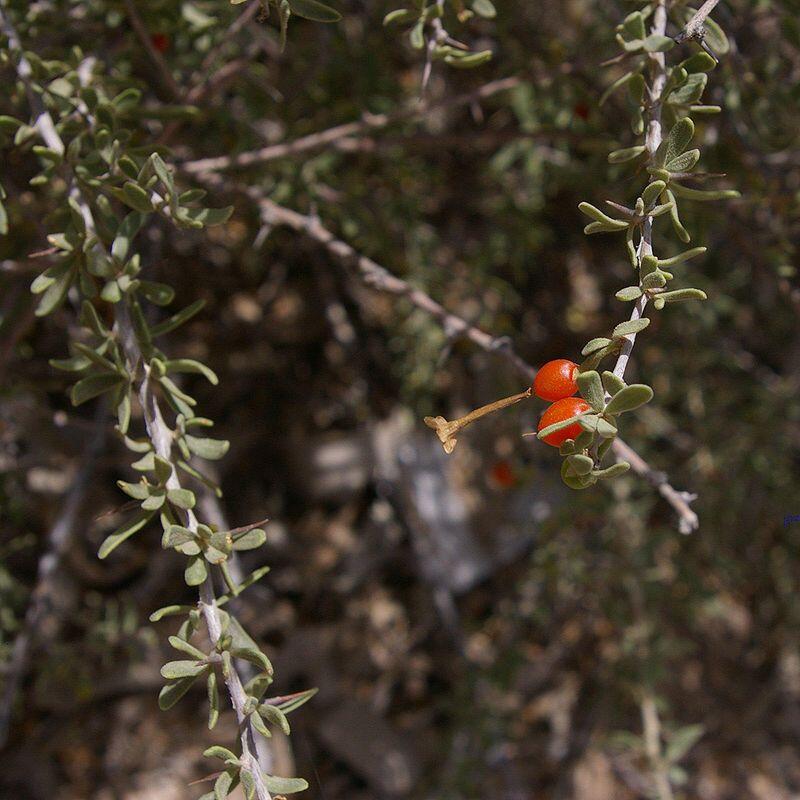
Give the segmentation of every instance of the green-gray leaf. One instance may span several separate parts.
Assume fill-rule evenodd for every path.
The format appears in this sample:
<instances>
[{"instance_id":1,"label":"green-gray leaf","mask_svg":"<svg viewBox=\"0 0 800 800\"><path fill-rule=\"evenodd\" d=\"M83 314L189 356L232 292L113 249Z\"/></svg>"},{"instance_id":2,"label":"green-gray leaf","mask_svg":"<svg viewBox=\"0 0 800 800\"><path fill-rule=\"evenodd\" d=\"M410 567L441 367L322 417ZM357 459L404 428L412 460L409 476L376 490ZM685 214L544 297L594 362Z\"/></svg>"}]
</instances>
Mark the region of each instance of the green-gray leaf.
<instances>
[{"instance_id":1,"label":"green-gray leaf","mask_svg":"<svg viewBox=\"0 0 800 800\"><path fill-rule=\"evenodd\" d=\"M198 361L191 359L175 359L166 361L165 365L167 372L189 373L200 374L204 376L213 385L217 385L219 381L217 376L210 368Z\"/></svg>"},{"instance_id":2,"label":"green-gray leaf","mask_svg":"<svg viewBox=\"0 0 800 800\"><path fill-rule=\"evenodd\" d=\"M617 164L631 161L637 158L646 151L646 147L642 145L616 150L608 154L608 162L612 164Z\"/></svg>"},{"instance_id":3,"label":"green-gray leaf","mask_svg":"<svg viewBox=\"0 0 800 800\"><path fill-rule=\"evenodd\" d=\"M264 702L258 709L259 714L267 721L281 728L284 734L290 735L290 725L284 712L279 708Z\"/></svg>"},{"instance_id":4,"label":"green-gray leaf","mask_svg":"<svg viewBox=\"0 0 800 800\"><path fill-rule=\"evenodd\" d=\"M609 439L615 437L618 432L617 428L602 417L598 420L597 429L597 434L604 439Z\"/></svg>"},{"instance_id":5,"label":"green-gray leaf","mask_svg":"<svg viewBox=\"0 0 800 800\"><path fill-rule=\"evenodd\" d=\"M629 286L618 291L615 295L616 299L624 302L637 300L642 294L642 289L638 286Z\"/></svg>"},{"instance_id":6,"label":"green-gray leaf","mask_svg":"<svg viewBox=\"0 0 800 800\"><path fill-rule=\"evenodd\" d=\"M671 268L679 264L699 256L703 254L707 251L707 247L696 247L669 258L663 259L658 259L658 266L661 267Z\"/></svg>"},{"instance_id":7,"label":"green-gray leaf","mask_svg":"<svg viewBox=\"0 0 800 800\"><path fill-rule=\"evenodd\" d=\"M191 556L185 570L184 575L185 581L187 585L192 586L200 585L207 578L207 568L205 559L201 555Z\"/></svg>"},{"instance_id":8,"label":"green-gray leaf","mask_svg":"<svg viewBox=\"0 0 800 800\"><path fill-rule=\"evenodd\" d=\"M695 128L693 121L688 117L684 117L673 125L668 136L665 151L663 163L668 163L684 152L691 141L693 137Z\"/></svg>"},{"instance_id":9,"label":"green-gray leaf","mask_svg":"<svg viewBox=\"0 0 800 800\"><path fill-rule=\"evenodd\" d=\"M167 498L169 502L178 507L185 510L189 510L195 506L196 500L194 493L189 490L181 488L175 488L167 490Z\"/></svg>"},{"instance_id":10,"label":"green-gray leaf","mask_svg":"<svg viewBox=\"0 0 800 800\"><path fill-rule=\"evenodd\" d=\"M649 52L665 52L671 49L675 43L672 38L659 34L651 34L644 39L644 49Z\"/></svg>"},{"instance_id":11,"label":"green-gray leaf","mask_svg":"<svg viewBox=\"0 0 800 800\"><path fill-rule=\"evenodd\" d=\"M151 302L160 306L165 306L171 303L175 296L175 292L173 288L166 284L150 281L140 280L139 285L142 294Z\"/></svg>"},{"instance_id":12,"label":"green-gray leaf","mask_svg":"<svg viewBox=\"0 0 800 800\"><path fill-rule=\"evenodd\" d=\"M697 163L700 157L700 149L694 149L685 152L670 161L666 163L665 167L668 171L676 173L681 172L686 172L692 169Z\"/></svg>"},{"instance_id":13,"label":"green-gray leaf","mask_svg":"<svg viewBox=\"0 0 800 800\"><path fill-rule=\"evenodd\" d=\"M129 181L123 185L119 198L129 206L135 210L144 213L148 213L153 211L153 205L150 199L149 193L136 183Z\"/></svg>"},{"instance_id":14,"label":"green-gray leaf","mask_svg":"<svg viewBox=\"0 0 800 800\"><path fill-rule=\"evenodd\" d=\"M653 396L653 391L649 386L642 384L631 384L622 389L613 396L606 407L606 413L615 414L621 413L633 410L645 404L651 400Z\"/></svg>"},{"instance_id":15,"label":"green-gray leaf","mask_svg":"<svg viewBox=\"0 0 800 800\"><path fill-rule=\"evenodd\" d=\"M316 0L289 0L289 5L293 14L314 21L326 23L332 23L341 20L341 14L334 9Z\"/></svg>"},{"instance_id":16,"label":"green-gray leaf","mask_svg":"<svg viewBox=\"0 0 800 800\"><path fill-rule=\"evenodd\" d=\"M654 308L661 309L666 303L681 302L691 300L707 300L707 294L701 290L693 288L685 288L661 293L654 299Z\"/></svg>"},{"instance_id":17,"label":"green-gray leaf","mask_svg":"<svg viewBox=\"0 0 800 800\"><path fill-rule=\"evenodd\" d=\"M612 478L627 472L630 468L630 463L622 461L610 466L606 469L593 471L592 474L595 478L604 479Z\"/></svg>"},{"instance_id":18,"label":"green-gray leaf","mask_svg":"<svg viewBox=\"0 0 800 800\"><path fill-rule=\"evenodd\" d=\"M154 513L142 511L131 520L122 525L105 539L101 545L98 552L98 558L104 559L117 547L128 538L146 525Z\"/></svg>"},{"instance_id":19,"label":"green-gray leaf","mask_svg":"<svg viewBox=\"0 0 800 800\"><path fill-rule=\"evenodd\" d=\"M318 693L318 688L311 689L299 692L280 698L270 698L268 702L276 706L285 714L287 714L302 706Z\"/></svg>"},{"instance_id":20,"label":"green-gray leaf","mask_svg":"<svg viewBox=\"0 0 800 800\"><path fill-rule=\"evenodd\" d=\"M197 314L205 306L205 300L197 300L182 310L178 312L162 322L152 327L151 332L152 336L156 337L172 331Z\"/></svg>"},{"instance_id":21,"label":"green-gray leaf","mask_svg":"<svg viewBox=\"0 0 800 800\"><path fill-rule=\"evenodd\" d=\"M697 201L709 201L729 199L735 199L741 196L737 190L703 190L693 189L674 182L671 185L672 190L676 196Z\"/></svg>"},{"instance_id":22,"label":"green-gray leaf","mask_svg":"<svg viewBox=\"0 0 800 800\"><path fill-rule=\"evenodd\" d=\"M649 318L641 318L639 319L626 321L617 325L612 332L612 338L619 338L633 334L637 334L646 328L650 322Z\"/></svg>"},{"instance_id":23,"label":"green-gray leaf","mask_svg":"<svg viewBox=\"0 0 800 800\"><path fill-rule=\"evenodd\" d=\"M191 677L195 677L208 668L208 664L199 663L193 660L180 660L168 662L162 666L160 672L163 677L169 680Z\"/></svg>"},{"instance_id":24,"label":"green-gray leaf","mask_svg":"<svg viewBox=\"0 0 800 800\"><path fill-rule=\"evenodd\" d=\"M603 371L601 378L606 390L610 395L614 395L626 386L625 381L617 376L611 371Z\"/></svg>"},{"instance_id":25,"label":"green-gray leaf","mask_svg":"<svg viewBox=\"0 0 800 800\"><path fill-rule=\"evenodd\" d=\"M168 639L170 645L175 649L192 656L193 660L201 660L206 659L206 654L182 638L175 636L170 636Z\"/></svg>"},{"instance_id":26,"label":"green-gray leaf","mask_svg":"<svg viewBox=\"0 0 800 800\"><path fill-rule=\"evenodd\" d=\"M472 8L475 13L485 18L494 18L496 15L496 10L491 0L473 0L472 4Z\"/></svg>"},{"instance_id":27,"label":"green-gray leaf","mask_svg":"<svg viewBox=\"0 0 800 800\"><path fill-rule=\"evenodd\" d=\"M308 788L308 784L306 780L299 778L284 778L263 774L265 784L269 792L273 794L281 794L285 795L294 793L304 791Z\"/></svg>"},{"instance_id":28,"label":"green-gray leaf","mask_svg":"<svg viewBox=\"0 0 800 800\"><path fill-rule=\"evenodd\" d=\"M562 466L561 474L563 478L586 475L590 473L594 466L593 458L580 454L566 456Z\"/></svg>"},{"instance_id":29,"label":"green-gray leaf","mask_svg":"<svg viewBox=\"0 0 800 800\"><path fill-rule=\"evenodd\" d=\"M31 289L35 294L42 290L43 294L35 312L36 317L45 316L53 312L63 302L76 275L76 271L71 264L62 264L47 270L44 274L45 278L39 277L32 285Z\"/></svg>"},{"instance_id":30,"label":"green-gray leaf","mask_svg":"<svg viewBox=\"0 0 800 800\"><path fill-rule=\"evenodd\" d=\"M582 355L586 356L603 348L611 343L610 339L603 337L596 337L588 342L581 351Z\"/></svg>"},{"instance_id":31,"label":"green-gray leaf","mask_svg":"<svg viewBox=\"0 0 800 800\"><path fill-rule=\"evenodd\" d=\"M186 434L184 439L191 452L198 456L207 460L217 460L222 458L227 452L229 448L229 442L225 440L218 440L209 438L197 437Z\"/></svg>"},{"instance_id":32,"label":"green-gray leaf","mask_svg":"<svg viewBox=\"0 0 800 800\"><path fill-rule=\"evenodd\" d=\"M256 528L249 531L233 541L233 549L239 551L251 550L262 546L266 540L266 534L264 530Z\"/></svg>"},{"instance_id":33,"label":"green-gray leaf","mask_svg":"<svg viewBox=\"0 0 800 800\"><path fill-rule=\"evenodd\" d=\"M577 415L570 418L553 424L549 426L547 426L537 433L537 437L540 441L553 433L568 427L576 422L580 422L583 416L584 415Z\"/></svg>"},{"instance_id":34,"label":"green-gray leaf","mask_svg":"<svg viewBox=\"0 0 800 800\"><path fill-rule=\"evenodd\" d=\"M117 373L98 373L100 374L90 375L82 379L75 384L71 391L71 400L73 405L77 406L115 388L124 381L123 377Z\"/></svg>"},{"instance_id":35,"label":"green-gray leaf","mask_svg":"<svg viewBox=\"0 0 800 800\"><path fill-rule=\"evenodd\" d=\"M195 681L195 677L186 677L169 683L163 687L159 695L158 702L160 710L167 710L176 704L189 690Z\"/></svg>"},{"instance_id":36,"label":"green-gray leaf","mask_svg":"<svg viewBox=\"0 0 800 800\"><path fill-rule=\"evenodd\" d=\"M604 407L604 392L599 374L593 370L581 372L577 376L576 381L581 394L596 411L601 411Z\"/></svg>"}]
</instances>

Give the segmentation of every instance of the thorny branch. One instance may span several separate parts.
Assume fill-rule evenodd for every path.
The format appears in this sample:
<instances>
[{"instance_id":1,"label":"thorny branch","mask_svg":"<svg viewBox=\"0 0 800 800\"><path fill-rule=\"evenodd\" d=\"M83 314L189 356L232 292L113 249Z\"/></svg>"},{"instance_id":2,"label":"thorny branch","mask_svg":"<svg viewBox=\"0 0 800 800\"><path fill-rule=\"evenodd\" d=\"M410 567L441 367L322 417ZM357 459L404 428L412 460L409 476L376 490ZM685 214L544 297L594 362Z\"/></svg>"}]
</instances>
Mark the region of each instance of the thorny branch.
<instances>
[{"instance_id":1,"label":"thorny branch","mask_svg":"<svg viewBox=\"0 0 800 800\"><path fill-rule=\"evenodd\" d=\"M173 433L164 420L149 378L149 369L144 361L127 304L121 302L114 305L115 315L115 329L124 353L130 373L138 385L138 392L148 435L156 453L172 464L172 449ZM10 50L17 52L16 70L27 91L36 127L48 147L60 153L65 151L64 144L49 113L33 88L31 66L24 54L19 37L7 13L7 0L0 0L0 29L8 39ZM240 677L235 667L231 666L223 675L241 729L242 766L252 772L258 800L271 800L271 796L264 783L255 745L255 735L249 717L245 712L246 696ZM199 608L207 626L210 641L214 646L221 637L222 628L214 593L212 578L210 572L200 589ZM73 176L70 193L79 207L89 233L96 234L96 226L91 208ZM185 527L197 532L197 519L191 511L186 511ZM182 487L174 466L166 487L173 489Z\"/></svg>"}]
</instances>

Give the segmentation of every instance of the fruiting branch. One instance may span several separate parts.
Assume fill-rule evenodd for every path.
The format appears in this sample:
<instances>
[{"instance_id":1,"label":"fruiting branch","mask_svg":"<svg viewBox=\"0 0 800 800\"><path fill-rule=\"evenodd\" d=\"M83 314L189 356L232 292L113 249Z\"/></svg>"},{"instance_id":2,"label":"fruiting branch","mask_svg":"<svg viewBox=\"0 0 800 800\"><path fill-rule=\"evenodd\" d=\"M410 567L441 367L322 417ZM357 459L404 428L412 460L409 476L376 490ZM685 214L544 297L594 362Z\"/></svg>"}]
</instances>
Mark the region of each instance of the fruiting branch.
<instances>
[{"instance_id":1,"label":"fruiting branch","mask_svg":"<svg viewBox=\"0 0 800 800\"><path fill-rule=\"evenodd\" d=\"M226 182L221 176L211 172L196 176L201 183L220 191L243 193L259 206L265 224L285 226L309 238L327 250L333 258L356 273L365 284L376 290L404 298L414 306L430 316L453 338L463 337L484 351L507 361L525 380L533 381L538 369L519 355L508 337L494 336L446 309L423 291L395 275L372 259L360 253L325 227L317 217L302 214L275 203L255 187L244 187ZM691 532L698 528L699 520L688 504L697 495L679 491L672 486L666 474L654 468L618 436L612 440L611 450L618 462L628 462L634 472L656 488L677 514L681 532Z\"/></svg>"}]
</instances>

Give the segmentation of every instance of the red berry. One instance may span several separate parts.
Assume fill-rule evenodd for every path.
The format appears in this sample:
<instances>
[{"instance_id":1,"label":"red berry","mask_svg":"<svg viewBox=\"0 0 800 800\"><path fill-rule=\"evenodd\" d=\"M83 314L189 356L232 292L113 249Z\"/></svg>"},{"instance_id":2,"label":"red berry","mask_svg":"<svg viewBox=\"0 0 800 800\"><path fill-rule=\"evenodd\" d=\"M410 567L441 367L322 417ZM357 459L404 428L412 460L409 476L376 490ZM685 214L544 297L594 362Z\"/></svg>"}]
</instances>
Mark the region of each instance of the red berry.
<instances>
[{"instance_id":1,"label":"red berry","mask_svg":"<svg viewBox=\"0 0 800 800\"><path fill-rule=\"evenodd\" d=\"M548 362L541 367L537 373L532 387L535 394L542 399L550 401L555 401L574 395L577 390L576 378L578 371L578 366L574 362L564 359L557 359Z\"/></svg>"},{"instance_id":2,"label":"red berry","mask_svg":"<svg viewBox=\"0 0 800 800\"><path fill-rule=\"evenodd\" d=\"M166 52L169 47L169 39L167 35L160 33L156 33L151 36L151 40L154 48L162 54Z\"/></svg>"},{"instance_id":3,"label":"red berry","mask_svg":"<svg viewBox=\"0 0 800 800\"><path fill-rule=\"evenodd\" d=\"M568 397L556 401L546 409L539 422L537 430L539 431L551 425L568 419L590 410L591 406L585 400L575 397ZM546 437L542 441L551 446L558 447L567 439L575 439L582 431L580 424L577 422L552 433Z\"/></svg>"},{"instance_id":4,"label":"red berry","mask_svg":"<svg viewBox=\"0 0 800 800\"><path fill-rule=\"evenodd\" d=\"M583 103L577 103L573 108L575 115L586 121L589 117L589 108Z\"/></svg>"},{"instance_id":5,"label":"red berry","mask_svg":"<svg viewBox=\"0 0 800 800\"><path fill-rule=\"evenodd\" d=\"M490 473L493 480L500 488L507 489L513 487L516 482L515 476L512 468L508 461L498 461L492 465Z\"/></svg>"}]
</instances>

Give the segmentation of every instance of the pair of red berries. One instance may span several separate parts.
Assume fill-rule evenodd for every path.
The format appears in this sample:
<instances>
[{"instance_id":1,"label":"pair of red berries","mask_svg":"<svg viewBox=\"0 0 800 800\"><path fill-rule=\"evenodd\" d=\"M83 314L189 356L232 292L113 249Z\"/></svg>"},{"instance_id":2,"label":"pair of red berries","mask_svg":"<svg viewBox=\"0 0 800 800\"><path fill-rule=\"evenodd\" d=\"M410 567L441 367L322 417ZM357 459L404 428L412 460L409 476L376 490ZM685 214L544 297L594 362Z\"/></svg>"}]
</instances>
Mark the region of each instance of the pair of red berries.
<instances>
[{"instance_id":1,"label":"pair of red berries","mask_svg":"<svg viewBox=\"0 0 800 800\"><path fill-rule=\"evenodd\" d=\"M535 395L545 400L554 402L546 409L539 422L537 430L540 431L546 427L571 418L590 410L590 406L585 400L573 396L578 390L576 379L579 368L577 364L565 359L558 359L547 362L537 372L532 388ZM566 439L575 439L583 431L578 422L547 435L543 440L548 445L559 447Z\"/></svg>"}]
</instances>

